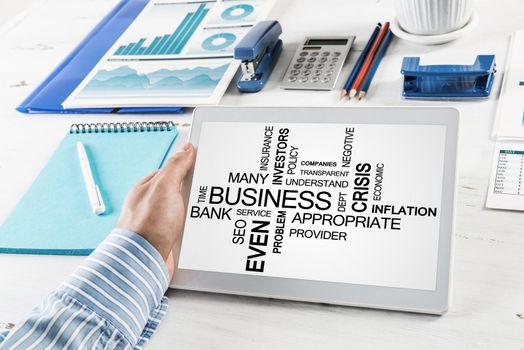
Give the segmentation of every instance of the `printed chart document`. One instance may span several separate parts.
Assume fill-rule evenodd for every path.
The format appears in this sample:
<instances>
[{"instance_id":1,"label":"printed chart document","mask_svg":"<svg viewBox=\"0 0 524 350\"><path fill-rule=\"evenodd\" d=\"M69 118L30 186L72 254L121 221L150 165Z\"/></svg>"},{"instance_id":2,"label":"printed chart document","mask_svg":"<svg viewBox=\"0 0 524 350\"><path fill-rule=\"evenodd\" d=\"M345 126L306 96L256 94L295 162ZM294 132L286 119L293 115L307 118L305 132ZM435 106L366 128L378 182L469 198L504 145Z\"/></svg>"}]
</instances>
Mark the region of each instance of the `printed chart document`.
<instances>
[{"instance_id":1,"label":"printed chart document","mask_svg":"<svg viewBox=\"0 0 524 350\"><path fill-rule=\"evenodd\" d=\"M497 143L495 150L486 204L487 208L514 210L524 210L524 143Z\"/></svg>"},{"instance_id":2,"label":"printed chart document","mask_svg":"<svg viewBox=\"0 0 524 350\"><path fill-rule=\"evenodd\" d=\"M436 280L446 128L441 125L417 125L274 123L203 122L199 142L179 263L179 268L192 270L277 277L427 290L436 290Z\"/></svg>"},{"instance_id":3,"label":"printed chart document","mask_svg":"<svg viewBox=\"0 0 524 350\"><path fill-rule=\"evenodd\" d=\"M274 4L274 0L195 0L191 1L171 0L152 0L94 68L62 104L66 108L117 107L170 106L190 106L218 103L238 68L239 62L233 59L233 49L247 32L259 21L265 19Z\"/></svg>"},{"instance_id":4,"label":"printed chart document","mask_svg":"<svg viewBox=\"0 0 524 350\"><path fill-rule=\"evenodd\" d=\"M504 73L504 80L501 92L495 123L493 130L493 136L498 139L524 139L524 44L524 31L518 31L512 34L506 66Z\"/></svg>"}]
</instances>

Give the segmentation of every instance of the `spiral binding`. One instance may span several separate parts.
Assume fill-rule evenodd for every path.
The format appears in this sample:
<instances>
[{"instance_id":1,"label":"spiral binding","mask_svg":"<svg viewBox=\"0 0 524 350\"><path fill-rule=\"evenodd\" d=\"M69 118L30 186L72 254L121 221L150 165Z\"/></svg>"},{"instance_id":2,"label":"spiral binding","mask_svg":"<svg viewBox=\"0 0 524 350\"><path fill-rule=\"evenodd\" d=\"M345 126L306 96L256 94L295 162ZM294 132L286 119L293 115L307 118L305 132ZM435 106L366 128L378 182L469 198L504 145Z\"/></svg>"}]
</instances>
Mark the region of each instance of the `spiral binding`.
<instances>
[{"instance_id":1,"label":"spiral binding","mask_svg":"<svg viewBox=\"0 0 524 350\"><path fill-rule=\"evenodd\" d=\"M179 124L171 121L156 121L154 122L126 122L104 123L94 123L76 124L72 124L70 130L70 134L93 133L113 133L136 132L163 131L170 131Z\"/></svg>"}]
</instances>

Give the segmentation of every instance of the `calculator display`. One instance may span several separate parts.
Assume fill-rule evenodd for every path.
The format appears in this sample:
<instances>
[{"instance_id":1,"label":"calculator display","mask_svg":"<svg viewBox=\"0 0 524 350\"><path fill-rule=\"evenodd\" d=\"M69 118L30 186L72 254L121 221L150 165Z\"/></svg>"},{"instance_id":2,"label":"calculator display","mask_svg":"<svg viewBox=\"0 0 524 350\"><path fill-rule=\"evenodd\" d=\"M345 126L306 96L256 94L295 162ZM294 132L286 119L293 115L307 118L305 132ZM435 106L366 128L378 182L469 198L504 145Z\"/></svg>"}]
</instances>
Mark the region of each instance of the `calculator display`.
<instances>
[{"instance_id":1,"label":"calculator display","mask_svg":"<svg viewBox=\"0 0 524 350\"><path fill-rule=\"evenodd\" d=\"M346 45L348 41L347 39L309 39L306 43L306 45L318 45L316 46L323 45Z\"/></svg>"}]
</instances>

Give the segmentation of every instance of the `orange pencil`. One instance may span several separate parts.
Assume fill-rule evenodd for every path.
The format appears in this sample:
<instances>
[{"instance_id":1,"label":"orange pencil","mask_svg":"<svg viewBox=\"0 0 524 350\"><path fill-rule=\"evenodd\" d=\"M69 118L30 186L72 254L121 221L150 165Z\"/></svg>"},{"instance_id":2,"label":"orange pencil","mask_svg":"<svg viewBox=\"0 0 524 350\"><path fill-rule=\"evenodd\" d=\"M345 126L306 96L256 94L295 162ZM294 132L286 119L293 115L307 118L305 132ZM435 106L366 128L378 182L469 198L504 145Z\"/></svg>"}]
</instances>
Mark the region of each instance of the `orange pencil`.
<instances>
[{"instance_id":1,"label":"orange pencil","mask_svg":"<svg viewBox=\"0 0 524 350\"><path fill-rule=\"evenodd\" d=\"M374 43L360 70L354 83L351 88L350 93L350 98L354 97L358 92L371 66L375 56L383 40L389 29L390 23L386 22L382 27L379 33L377 38Z\"/></svg>"}]
</instances>

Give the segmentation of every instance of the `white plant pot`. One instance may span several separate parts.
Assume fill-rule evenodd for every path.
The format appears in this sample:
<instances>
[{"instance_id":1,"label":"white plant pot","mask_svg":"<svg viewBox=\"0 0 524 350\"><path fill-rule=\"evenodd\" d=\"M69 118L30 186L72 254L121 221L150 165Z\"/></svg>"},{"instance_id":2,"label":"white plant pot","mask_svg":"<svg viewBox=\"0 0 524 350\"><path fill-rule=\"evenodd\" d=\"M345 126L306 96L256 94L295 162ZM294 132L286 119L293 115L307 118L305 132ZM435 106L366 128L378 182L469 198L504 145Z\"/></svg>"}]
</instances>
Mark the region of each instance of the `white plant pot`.
<instances>
[{"instance_id":1,"label":"white plant pot","mask_svg":"<svg viewBox=\"0 0 524 350\"><path fill-rule=\"evenodd\" d=\"M395 0L395 6L399 23L402 28L407 32L419 35L435 35L448 33L459 29L465 26L470 19L473 11L473 0Z\"/></svg>"}]
</instances>

